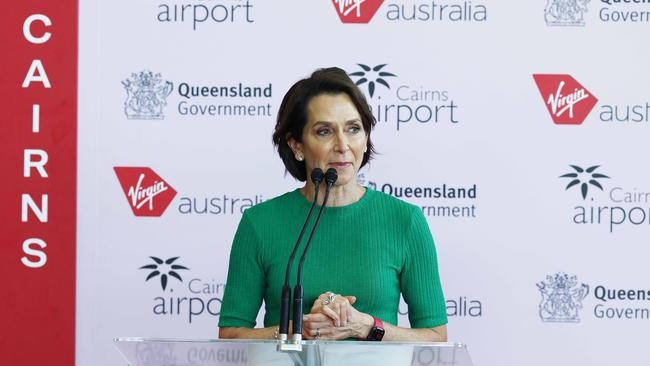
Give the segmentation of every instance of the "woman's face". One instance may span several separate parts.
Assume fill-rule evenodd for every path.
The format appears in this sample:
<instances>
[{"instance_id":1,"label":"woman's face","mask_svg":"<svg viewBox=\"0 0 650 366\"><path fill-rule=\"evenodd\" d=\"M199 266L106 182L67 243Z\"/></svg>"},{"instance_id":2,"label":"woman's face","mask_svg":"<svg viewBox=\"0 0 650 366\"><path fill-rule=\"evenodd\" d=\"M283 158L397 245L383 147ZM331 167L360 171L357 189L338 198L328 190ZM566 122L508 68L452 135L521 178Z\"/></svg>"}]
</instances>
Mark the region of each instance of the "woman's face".
<instances>
[{"instance_id":1,"label":"woman's face","mask_svg":"<svg viewBox=\"0 0 650 366\"><path fill-rule=\"evenodd\" d=\"M330 168L336 168L338 175L337 186L344 186L349 184L356 185L356 176L362 162L367 143L367 135L362 123L360 114L346 93L338 94L322 94L312 98L308 104L308 119L303 131L302 142L298 142L293 139L289 139L289 143L296 156L304 155L308 180L312 170L317 167L325 171Z\"/></svg>"}]
</instances>

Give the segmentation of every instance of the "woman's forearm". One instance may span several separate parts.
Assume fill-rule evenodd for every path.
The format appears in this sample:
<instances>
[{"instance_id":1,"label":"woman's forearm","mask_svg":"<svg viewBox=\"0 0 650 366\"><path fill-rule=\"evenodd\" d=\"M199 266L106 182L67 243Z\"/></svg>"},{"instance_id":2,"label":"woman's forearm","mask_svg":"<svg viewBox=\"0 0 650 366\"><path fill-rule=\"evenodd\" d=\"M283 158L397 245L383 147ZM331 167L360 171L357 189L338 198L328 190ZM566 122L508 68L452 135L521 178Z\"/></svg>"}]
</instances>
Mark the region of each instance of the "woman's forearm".
<instances>
[{"instance_id":1,"label":"woman's forearm","mask_svg":"<svg viewBox=\"0 0 650 366\"><path fill-rule=\"evenodd\" d=\"M275 334L278 327L258 328L232 327L224 327L219 329L219 338L222 339L275 339Z\"/></svg>"},{"instance_id":2,"label":"woman's forearm","mask_svg":"<svg viewBox=\"0 0 650 366\"><path fill-rule=\"evenodd\" d=\"M446 325L439 326L431 328L406 328L397 326L383 322L385 333L383 339L385 341L404 341L427 342L447 342L447 329ZM369 314L364 314L363 327L361 330L362 337L367 336L374 324L374 319Z\"/></svg>"},{"instance_id":3,"label":"woman's forearm","mask_svg":"<svg viewBox=\"0 0 650 366\"><path fill-rule=\"evenodd\" d=\"M430 328L406 328L395 326L390 324L384 323L385 334L383 340L388 341L399 341L434 342L447 342L447 334L446 325Z\"/></svg>"}]
</instances>

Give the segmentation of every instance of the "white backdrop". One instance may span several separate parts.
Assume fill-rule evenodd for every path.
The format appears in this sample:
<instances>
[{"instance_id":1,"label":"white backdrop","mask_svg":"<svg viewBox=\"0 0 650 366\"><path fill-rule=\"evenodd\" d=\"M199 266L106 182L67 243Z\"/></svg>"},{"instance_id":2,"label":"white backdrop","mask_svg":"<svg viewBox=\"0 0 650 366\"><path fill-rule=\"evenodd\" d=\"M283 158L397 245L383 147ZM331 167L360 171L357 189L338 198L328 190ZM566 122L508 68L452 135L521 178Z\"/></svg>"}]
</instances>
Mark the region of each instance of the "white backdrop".
<instances>
[{"instance_id":1,"label":"white backdrop","mask_svg":"<svg viewBox=\"0 0 650 366\"><path fill-rule=\"evenodd\" d=\"M332 1L80 1L77 365L117 365L125 363L111 343L112 336L215 338L231 241L242 211L251 202L268 199L299 186L285 171L270 142L279 102L289 86L318 67L338 66L351 73L383 64L389 88L378 83L371 98L367 83L362 84L379 121L372 137L380 153L360 177L364 184L386 191L390 187L475 188L475 196L466 198L400 197L424 208L437 246L441 276L449 312L449 341L467 343L476 365L648 365L650 200L644 193L625 203L625 192L650 193L650 176L646 168L650 73L646 70L650 54L643 38L648 21L606 21L605 14L646 12L648 5L577 1L583 7L572 15L565 11L564 26L547 26L544 14L560 3L553 1L385 1L368 24L342 24ZM532 74L569 74L598 99L591 113L577 111L575 118L584 117L580 125L555 125ZM170 190L151 199L156 217L135 216L126 193L146 171L144 186L162 178ZM181 95L181 85L239 88L239 85L271 89L260 97ZM125 111L126 84L154 105ZM601 223L575 223L582 207L601 211ZM151 168L119 182L115 167ZM631 121L609 121L604 112L616 107L620 118L629 107ZM208 112L211 104L221 115L184 115L185 105ZM216 20L193 23L194 10L201 19L203 7L214 10ZM145 80L132 76L143 71L161 74L148 90ZM554 302L568 306L566 314L557 309L540 315L540 306ZM256 115L229 114L235 105L251 106ZM178 264L181 280L170 276L163 289L160 278ZM548 282L547 277L565 272L575 282ZM161 21L167 7L177 10L177 21ZM430 91L423 100L409 100L410 91ZM544 299L538 285L545 281L549 296ZM380 76L376 71L365 72L370 81ZM161 274L145 282L148 275L158 269ZM407 20L416 5L416 20ZM574 178L581 182L565 190Z\"/></svg>"}]
</instances>

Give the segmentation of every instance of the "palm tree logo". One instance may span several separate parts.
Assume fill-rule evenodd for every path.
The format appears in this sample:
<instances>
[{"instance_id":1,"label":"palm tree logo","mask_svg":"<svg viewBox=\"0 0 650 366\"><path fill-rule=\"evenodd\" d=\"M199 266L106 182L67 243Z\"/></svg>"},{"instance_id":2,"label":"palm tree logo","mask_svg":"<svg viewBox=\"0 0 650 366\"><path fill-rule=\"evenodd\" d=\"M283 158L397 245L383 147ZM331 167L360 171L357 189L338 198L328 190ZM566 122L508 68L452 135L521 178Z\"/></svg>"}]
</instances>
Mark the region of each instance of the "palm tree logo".
<instances>
[{"instance_id":1,"label":"palm tree logo","mask_svg":"<svg viewBox=\"0 0 650 366\"><path fill-rule=\"evenodd\" d=\"M173 277L177 279L181 282L183 282L182 277L175 271L182 270L189 270L189 268L178 264L174 264L175 261L181 257L173 257L165 260L152 256L149 257L155 262L154 263L143 266L138 269L148 269L152 270L146 278L145 281L151 279L160 275L160 281L162 289L165 290L167 286L169 277ZM165 267L169 267L168 268L165 273Z\"/></svg>"},{"instance_id":2,"label":"palm tree logo","mask_svg":"<svg viewBox=\"0 0 650 366\"><path fill-rule=\"evenodd\" d=\"M361 85L367 82L368 92L371 98L373 97L377 83L385 86L386 88L390 89L390 85L388 83L384 78L389 77L396 77L396 75L392 73L381 70L388 64L382 64L372 67L362 64L356 64L361 67L362 71L353 72L348 75L358 77L360 78L356 81L356 85Z\"/></svg>"},{"instance_id":3,"label":"palm tree logo","mask_svg":"<svg viewBox=\"0 0 650 366\"><path fill-rule=\"evenodd\" d=\"M609 179L610 177L606 175L599 173L594 173L601 165L592 166L586 169L580 167L575 165L569 165L576 171L569 173L560 176L560 178L569 178L573 179L566 185L565 191L576 185L580 185L581 189L581 193L584 201L587 197L589 186L591 185L603 190L602 185L598 181L598 179Z\"/></svg>"}]
</instances>

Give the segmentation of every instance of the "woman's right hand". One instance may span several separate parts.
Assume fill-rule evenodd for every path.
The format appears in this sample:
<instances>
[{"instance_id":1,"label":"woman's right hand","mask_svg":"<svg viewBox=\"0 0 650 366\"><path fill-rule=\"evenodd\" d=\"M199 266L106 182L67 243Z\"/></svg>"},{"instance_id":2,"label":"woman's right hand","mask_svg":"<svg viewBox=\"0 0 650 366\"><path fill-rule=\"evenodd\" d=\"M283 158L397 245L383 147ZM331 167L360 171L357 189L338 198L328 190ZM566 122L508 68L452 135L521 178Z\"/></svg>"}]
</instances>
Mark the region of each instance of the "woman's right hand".
<instances>
[{"instance_id":1,"label":"woman's right hand","mask_svg":"<svg viewBox=\"0 0 650 366\"><path fill-rule=\"evenodd\" d=\"M303 336L307 339L315 339L334 340L352 338L364 338L369 331L373 323L372 317L357 310L352 306L356 301L356 297L352 296L335 296L331 293L326 293L319 296L312 307L310 314L305 315L303 319Z\"/></svg>"},{"instance_id":2,"label":"woman's right hand","mask_svg":"<svg viewBox=\"0 0 650 366\"><path fill-rule=\"evenodd\" d=\"M310 312L312 314L321 313L330 318L334 326L338 327L347 325L354 309L352 306L356 301L356 296L344 296L332 293L333 292L327 292L322 294L315 300Z\"/></svg>"}]
</instances>

